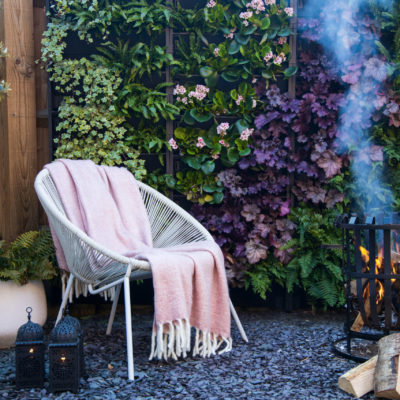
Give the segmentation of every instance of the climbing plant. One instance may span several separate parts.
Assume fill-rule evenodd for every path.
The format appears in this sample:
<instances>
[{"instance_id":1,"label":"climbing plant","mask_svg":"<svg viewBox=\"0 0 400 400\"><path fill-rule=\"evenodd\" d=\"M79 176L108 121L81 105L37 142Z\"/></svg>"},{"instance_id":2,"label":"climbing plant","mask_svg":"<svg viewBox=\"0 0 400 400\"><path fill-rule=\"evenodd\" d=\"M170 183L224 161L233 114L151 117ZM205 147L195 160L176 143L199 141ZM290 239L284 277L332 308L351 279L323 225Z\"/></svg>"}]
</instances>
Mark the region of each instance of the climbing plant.
<instances>
[{"instance_id":1,"label":"climbing plant","mask_svg":"<svg viewBox=\"0 0 400 400\"><path fill-rule=\"evenodd\" d=\"M5 65L4 64L5 57L7 56L7 49L1 41L0 44L0 102L6 94L9 92L10 88L8 84L3 78Z\"/></svg>"}]
</instances>

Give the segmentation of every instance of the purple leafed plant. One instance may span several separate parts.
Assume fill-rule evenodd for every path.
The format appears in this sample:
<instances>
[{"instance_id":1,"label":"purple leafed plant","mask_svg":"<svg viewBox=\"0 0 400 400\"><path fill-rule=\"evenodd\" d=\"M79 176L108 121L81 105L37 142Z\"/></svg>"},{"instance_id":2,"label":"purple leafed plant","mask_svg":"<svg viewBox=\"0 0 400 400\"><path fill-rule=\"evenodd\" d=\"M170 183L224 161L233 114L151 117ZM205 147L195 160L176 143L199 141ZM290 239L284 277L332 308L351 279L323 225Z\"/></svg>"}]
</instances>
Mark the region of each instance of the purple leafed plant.
<instances>
[{"instance_id":1,"label":"purple leafed plant","mask_svg":"<svg viewBox=\"0 0 400 400\"><path fill-rule=\"evenodd\" d=\"M193 213L212 233L225 254L230 283L236 286L242 286L247 276L246 272L267 260L283 267L291 260L291 249L281 249L293 236L296 226L288 217L290 213L290 204L302 202L330 207L343 200L343 195L329 185L329 179L341 173L344 160L335 153L333 144L336 138L338 113L343 97L333 67L326 58L318 53L302 51L299 60L299 73L296 99L291 99L276 86L272 86L266 90L264 82L259 82L256 87L258 96L265 104L264 111L255 118L255 130L251 145L252 153L239 161L238 166L221 172L218 177L226 188L225 197L221 206L193 207ZM290 187L291 174L294 185Z\"/></svg>"}]
</instances>

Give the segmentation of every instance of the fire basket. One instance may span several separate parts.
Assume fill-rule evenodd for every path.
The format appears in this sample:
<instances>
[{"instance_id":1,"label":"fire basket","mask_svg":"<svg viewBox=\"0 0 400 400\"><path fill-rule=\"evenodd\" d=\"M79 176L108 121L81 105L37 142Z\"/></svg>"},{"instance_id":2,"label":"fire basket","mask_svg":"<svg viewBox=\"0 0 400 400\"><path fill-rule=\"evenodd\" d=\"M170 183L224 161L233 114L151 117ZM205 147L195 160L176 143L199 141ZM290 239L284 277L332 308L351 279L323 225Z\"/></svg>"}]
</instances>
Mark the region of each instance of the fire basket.
<instances>
[{"instance_id":1,"label":"fire basket","mask_svg":"<svg viewBox=\"0 0 400 400\"><path fill-rule=\"evenodd\" d=\"M375 342L382 337L400 329L400 222L398 216L393 215L389 218L382 216L362 219L356 216L349 216L343 215L336 221L336 225L342 229L343 269L346 281L346 303L347 313L344 327L345 337L335 342L333 347L335 352L340 355L358 361L365 361L368 357L359 356L353 352L354 340Z\"/></svg>"}]
</instances>

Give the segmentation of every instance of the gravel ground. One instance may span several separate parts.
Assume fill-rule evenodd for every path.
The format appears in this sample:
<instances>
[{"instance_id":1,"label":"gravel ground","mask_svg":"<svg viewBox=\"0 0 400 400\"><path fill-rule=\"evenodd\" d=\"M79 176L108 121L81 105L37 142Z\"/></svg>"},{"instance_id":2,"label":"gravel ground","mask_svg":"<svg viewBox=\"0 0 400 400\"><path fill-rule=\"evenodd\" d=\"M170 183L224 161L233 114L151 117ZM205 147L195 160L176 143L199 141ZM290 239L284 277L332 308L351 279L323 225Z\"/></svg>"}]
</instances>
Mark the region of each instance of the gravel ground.
<instances>
[{"instance_id":1,"label":"gravel ground","mask_svg":"<svg viewBox=\"0 0 400 400\"><path fill-rule=\"evenodd\" d=\"M96 317L80 321L85 330L85 356L89 378L82 379L79 393L73 394L68 392L52 394L43 389L15 390L14 355L13 350L0 350L0 399L83 399L87 400L136 399L256 399L303 400L353 399L337 387L337 379L343 372L356 365L354 362L336 357L330 351L332 341L342 335L344 314L330 312L314 316L309 312L243 312L239 314L250 341L247 345L241 340L235 325L232 330L234 346L230 353L206 359L188 357L184 360L171 363L148 361L152 314L133 314L134 330L135 383L126 380L127 372L125 346L124 319L122 314L117 315L111 338L105 336L106 317ZM372 393L362 399L374 399Z\"/></svg>"}]
</instances>

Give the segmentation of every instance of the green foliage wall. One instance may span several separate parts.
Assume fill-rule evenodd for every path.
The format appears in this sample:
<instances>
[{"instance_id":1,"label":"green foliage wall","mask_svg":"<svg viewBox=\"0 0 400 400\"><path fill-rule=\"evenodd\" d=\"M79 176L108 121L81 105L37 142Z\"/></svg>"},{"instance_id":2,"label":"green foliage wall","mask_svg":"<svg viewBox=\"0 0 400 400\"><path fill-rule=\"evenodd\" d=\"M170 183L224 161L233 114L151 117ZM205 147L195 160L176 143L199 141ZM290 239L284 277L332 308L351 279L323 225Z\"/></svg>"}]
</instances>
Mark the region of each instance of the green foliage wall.
<instances>
[{"instance_id":1,"label":"green foliage wall","mask_svg":"<svg viewBox=\"0 0 400 400\"><path fill-rule=\"evenodd\" d=\"M55 157L86 158L109 165L125 165L140 179L146 179L155 186L166 184L180 192L193 202L221 203L224 189L217 177L217 172L224 168L233 166L239 159L248 155L255 113L260 106L252 82L259 77L274 81L283 72L287 77L295 73L295 68L284 68L290 55L288 40L290 34L289 21L293 13L283 0L279 5L272 1L268 5L255 1L249 3L243 0L198 2L187 9L178 2L174 5L161 1L115 1L55 0L50 5L50 22L43 41L43 61L46 65L57 93L63 97L59 107ZM151 174L140 155L144 153L156 153L162 168L166 152L172 150L183 164L176 176L166 176L163 169ZM175 51L170 55L165 44L165 31L168 27L174 30ZM75 46L78 40L87 52L85 57L68 57L68 46ZM174 139L166 141L165 120L176 120ZM175 103L168 102L165 92L167 86L174 88ZM171 83L166 80L166 67L170 69Z\"/></svg>"}]
</instances>

